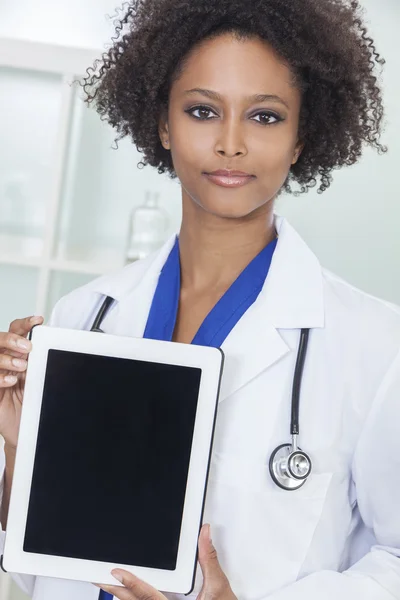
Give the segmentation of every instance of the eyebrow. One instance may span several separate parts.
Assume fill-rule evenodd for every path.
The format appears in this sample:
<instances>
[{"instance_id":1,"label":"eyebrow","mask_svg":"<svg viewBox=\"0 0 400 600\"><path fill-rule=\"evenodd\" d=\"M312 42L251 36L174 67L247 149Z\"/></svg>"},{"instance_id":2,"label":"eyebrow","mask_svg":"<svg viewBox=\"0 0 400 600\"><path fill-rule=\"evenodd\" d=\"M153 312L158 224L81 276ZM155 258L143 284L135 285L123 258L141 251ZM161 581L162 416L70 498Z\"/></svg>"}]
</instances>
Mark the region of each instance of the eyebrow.
<instances>
[{"instance_id":1,"label":"eyebrow","mask_svg":"<svg viewBox=\"0 0 400 600\"><path fill-rule=\"evenodd\" d=\"M282 103L284 105L289 109L290 109L289 105L281 98L277 95L265 94L257 94L245 98L249 103L270 101ZM194 88L190 90L185 90L185 94L192 94L199 93L213 100L219 101L223 100L222 96L218 93L214 91L206 89L198 88Z\"/></svg>"}]
</instances>

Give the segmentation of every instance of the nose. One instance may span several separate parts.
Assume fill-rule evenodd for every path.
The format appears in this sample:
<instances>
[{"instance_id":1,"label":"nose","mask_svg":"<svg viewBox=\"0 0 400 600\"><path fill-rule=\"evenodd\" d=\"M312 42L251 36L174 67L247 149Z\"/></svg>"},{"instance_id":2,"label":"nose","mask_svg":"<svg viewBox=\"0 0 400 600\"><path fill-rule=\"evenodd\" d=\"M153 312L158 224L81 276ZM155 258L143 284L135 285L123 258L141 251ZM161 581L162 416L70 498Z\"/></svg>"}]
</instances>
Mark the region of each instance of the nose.
<instances>
[{"instance_id":1,"label":"nose","mask_svg":"<svg viewBox=\"0 0 400 600\"><path fill-rule=\"evenodd\" d=\"M233 118L231 118L221 122L218 137L215 146L215 150L218 155L230 158L231 157L241 156L247 154L247 151L242 124Z\"/></svg>"}]
</instances>

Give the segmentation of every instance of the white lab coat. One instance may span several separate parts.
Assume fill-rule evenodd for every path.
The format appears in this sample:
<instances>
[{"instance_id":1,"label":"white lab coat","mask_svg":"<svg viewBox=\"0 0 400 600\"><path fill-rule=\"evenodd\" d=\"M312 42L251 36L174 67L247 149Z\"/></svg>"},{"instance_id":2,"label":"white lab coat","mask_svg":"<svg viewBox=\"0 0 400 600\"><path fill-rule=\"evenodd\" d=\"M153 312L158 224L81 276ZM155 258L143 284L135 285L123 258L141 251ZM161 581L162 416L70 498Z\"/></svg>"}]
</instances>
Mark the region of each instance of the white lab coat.
<instances>
[{"instance_id":1,"label":"white lab coat","mask_svg":"<svg viewBox=\"0 0 400 600\"><path fill-rule=\"evenodd\" d=\"M222 565L239 600L391 600L400 598L400 308L362 292L321 267L315 256L285 218L275 217L279 238L267 280L259 297L239 321L222 346L226 359L222 382L204 522L210 522L213 540ZM104 276L70 293L55 305L51 325L88 330L106 294L117 300L103 322L105 332L125 336L142 337L159 274L174 241L174 236L158 252L111 275ZM291 387L299 339L299 328L312 327L301 389L299 445L312 456L313 472L307 483L298 491L284 491L273 484L267 467L270 455L275 446L289 441ZM35 600L96 600L100 591L90 584L37 577L15 577ZM192 597L198 594L202 581L199 567Z\"/></svg>"}]
</instances>

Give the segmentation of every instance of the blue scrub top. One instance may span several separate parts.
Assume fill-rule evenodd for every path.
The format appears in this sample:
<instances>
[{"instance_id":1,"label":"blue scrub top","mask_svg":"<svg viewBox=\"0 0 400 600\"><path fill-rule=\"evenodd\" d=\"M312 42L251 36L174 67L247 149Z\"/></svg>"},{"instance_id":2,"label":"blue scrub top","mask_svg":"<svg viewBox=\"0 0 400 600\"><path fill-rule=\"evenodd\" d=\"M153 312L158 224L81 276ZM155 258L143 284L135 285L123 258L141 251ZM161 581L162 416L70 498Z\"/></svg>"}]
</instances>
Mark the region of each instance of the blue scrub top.
<instances>
[{"instance_id":1,"label":"blue scrub top","mask_svg":"<svg viewBox=\"0 0 400 600\"><path fill-rule=\"evenodd\" d=\"M230 332L249 307L255 302L263 286L268 273L277 242L276 238L266 246L247 266L240 274L206 317L191 343L198 345L220 347ZM181 283L179 244L179 240L177 236L175 243L161 272L150 310L143 338L171 341L176 324L179 302Z\"/></svg>"},{"instance_id":2,"label":"blue scrub top","mask_svg":"<svg viewBox=\"0 0 400 600\"><path fill-rule=\"evenodd\" d=\"M205 318L191 343L205 346L220 347L228 335L249 307L254 303L262 289L266 279L277 242L277 238L266 246L245 268ZM153 299L143 337L156 340L171 341L176 323L179 303L181 283L179 240L177 236L173 247L161 272ZM98 600L112 600L113 596L101 590Z\"/></svg>"}]
</instances>

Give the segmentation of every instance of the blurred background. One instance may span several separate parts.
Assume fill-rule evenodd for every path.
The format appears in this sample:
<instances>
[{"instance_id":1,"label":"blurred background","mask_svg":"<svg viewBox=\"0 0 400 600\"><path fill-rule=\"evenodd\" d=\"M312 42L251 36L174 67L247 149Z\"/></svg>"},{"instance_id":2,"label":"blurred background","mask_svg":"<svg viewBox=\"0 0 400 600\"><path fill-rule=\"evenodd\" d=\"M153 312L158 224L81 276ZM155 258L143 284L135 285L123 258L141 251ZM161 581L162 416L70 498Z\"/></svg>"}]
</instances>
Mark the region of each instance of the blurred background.
<instances>
[{"instance_id":1,"label":"blurred background","mask_svg":"<svg viewBox=\"0 0 400 600\"><path fill-rule=\"evenodd\" d=\"M181 217L180 186L150 167L137 169L141 157L128 139L119 142L119 150L112 149L115 132L82 102L80 88L71 85L74 79L81 76L108 45L114 30L115 0L0 0L0 331L6 331L11 320L34 314L49 315L56 301L71 290L104 273L112 271L158 247L173 231L178 231ZM377 50L387 60L380 82L383 87L386 111L385 130L380 142L390 148L383 157L368 148L357 165L333 173L334 181L329 190L320 196L313 190L303 197L281 196L275 211L288 217L325 266L363 290L400 305L400 194L395 180L400 158L400 56L398 42L400 19L400 0L363 0L369 33L376 42ZM26 598L5 575L0 574L0 600L20 600Z\"/></svg>"}]
</instances>

